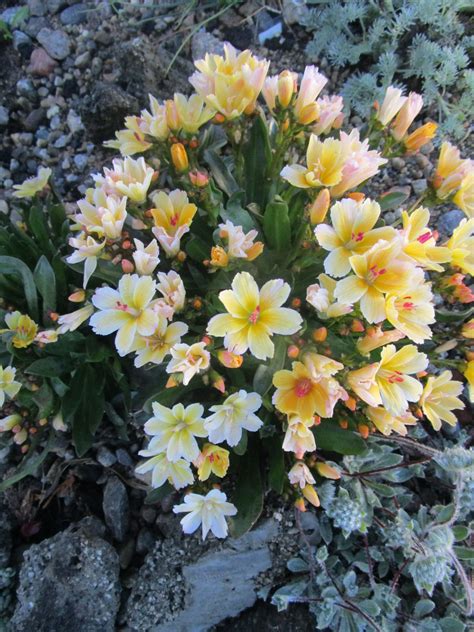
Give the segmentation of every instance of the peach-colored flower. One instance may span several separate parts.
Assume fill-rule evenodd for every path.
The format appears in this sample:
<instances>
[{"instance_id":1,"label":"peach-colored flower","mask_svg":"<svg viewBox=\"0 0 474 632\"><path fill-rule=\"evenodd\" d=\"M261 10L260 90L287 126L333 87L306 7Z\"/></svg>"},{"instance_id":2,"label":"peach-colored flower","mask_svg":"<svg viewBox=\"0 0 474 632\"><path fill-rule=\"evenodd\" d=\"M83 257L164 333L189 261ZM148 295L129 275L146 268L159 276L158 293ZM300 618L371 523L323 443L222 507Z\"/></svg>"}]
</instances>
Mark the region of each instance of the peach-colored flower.
<instances>
[{"instance_id":1,"label":"peach-colored flower","mask_svg":"<svg viewBox=\"0 0 474 632\"><path fill-rule=\"evenodd\" d=\"M396 329L393 330L383 331L381 326L369 327L365 336L357 340L357 348L360 353L367 356L373 350L390 343L396 342L405 337L404 333Z\"/></svg>"},{"instance_id":2,"label":"peach-colored flower","mask_svg":"<svg viewBox=\"0 0 474 632\"><path fill-rule=\"evenodd\" d=\"M366 410L366 414L368 418L383 435L388 436L393 432L404 436L407 434L407 430L406 426L411 426L416 424L417 422L416 418L409 412L397 416L393 415L382 407L375 407L369 406Z\"/></svg>"},{"instance_id":3,"label":"peach-colored flower","mask_svg":"<svg viewBox=\"0 0 474 632\"><path fill-rule=\"evenodd\" d=\"M313 132L318 135L328 134L333 129L339 129L342 124L344 116L342 111L344 105L342 96L322 96L316 101L319 110L318 117L312 128Z\"/></svg>"},{"instance_id":4,"label":"peach-colored flower","mask_svg":"<svg viewBox=\"0 0 474 632\"><path fill-rule=\"evenodd\" d=\"M314 418L304 419L297 415L289 415L288 420L288 424L283 442L282 449L287 452L294 452L297 458L303 458L305 452L314 452L316 448L315 438L311 428L314 424Z\"/></svg>"},{"instance_id":5,"label":"peach-colored flower","mask_svg":"<svg viewBox=\"0 0 474 632\"><path fill-rule=\"evenodd\" d=\"M184 234L188 232L192 221L197 211L196 205L189 202L186 192L177 189L172 191L168 194L162 191L159 192L153 196L153 203L156 207L151 210L155 225L152 230L153 233L169 258L174 256L180 251L180 241Z\"/></svg>"},{"instance_id":6,"label":"peach-colored flower","mask_svg":"<svg viewBox=\"0 0 474 632\"><path fill-rule=\"evenodd\" d=\"M423 100L421 95L414 92L410 92L406 100L399 111L392 125L391 134L397 141L401 141L405 134L417 115L418 115L423 105Z\"/></svg>"},{"instance_id":7,"label":"peach-colored flower","mask_svg":"<svg viewBox=\"0 0 474 632\"><path fill-rule=\"evenodd\" d=\"M406 211L402 211L403 230L402 232L404 244L403 251L407 255L419 265L426 269L442 272L444 267L439 264L450 261L452 255L448 247L437 247L435 239L432 232L428 226L430 215L429 210L423 207L419 207L409 215Z\"/></svg>"},{"instance_id":8,"label":"peach-colored flower","mask_svg":"<svg viewBox=\"0 0 474 632\"><path fill-rule=\"evenodd\" d=\"M429 376L425 385L420 399L419 404L423 411L435 430L441 430L442 420L452 426L456 426L457 420L455 415L452 411L458 409L463 409L464 405L458 396L462 393L463 385L461 382L452 380L452 372L447 370L437 376Z\"/></svg>"},{"instance_id":9,"label":"peach-colored flower","mask_svg":"<svg viewBox=\"0 0 474 632\"><path fill-rule=\"evenodd\" d=\"M400 110L408 98L403 95L403 91L390 85L386 91L384 100L376 115L377 120L384 126L388 125Z\"/></svg>"},{"instance_id":10,"label":"peach-colored flower","mask_svg":"<svg viewBox=\"0 0 474 632\"><path fill-rule=\"evenodd\" d=\"M167 373L183 373L183 384L186 386L194 376L207 370L210 365L210 354L205 348L205 343L199 342L190 346L184 343L176 344L170 350L172 358L166 368Z\"/></svg>"}]
</instances>

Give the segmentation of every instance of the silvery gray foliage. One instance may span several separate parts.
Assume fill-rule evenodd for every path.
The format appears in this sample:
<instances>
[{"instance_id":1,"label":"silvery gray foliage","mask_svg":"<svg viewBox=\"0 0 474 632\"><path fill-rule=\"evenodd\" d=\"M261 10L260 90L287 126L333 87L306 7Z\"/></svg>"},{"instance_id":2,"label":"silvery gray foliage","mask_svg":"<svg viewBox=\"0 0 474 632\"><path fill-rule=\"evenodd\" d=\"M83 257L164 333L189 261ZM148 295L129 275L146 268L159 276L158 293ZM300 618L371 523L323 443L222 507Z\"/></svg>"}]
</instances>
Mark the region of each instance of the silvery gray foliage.
<instances>
[{"instance_id":1,"label":"silvery gray foliage","mask_svg":"<svg viewBox=\"0 0 474 632\"><path fill-rule=\"evenodd\" d=\"M352 73L343 88L343 97L363 117L372 104L374 93L382 96L386 87L397 82L413 84L423 95L426 103L434 107L444 132L454 137L462 137L466 132L466 126L469 122L474 92L474 71L469 68L469 54L472 50L474 37L466 35L461 14L469 8L466 0L346 0L339 3L328 0L305 0L308 6L314 5L305 19L305 26L315 34L307 47L308 56L316 61L325 55L331 65L339 67L368 66L367 72Z\"/></svg>"},{"instance_id":2,"label":"silvery gray foliage","mask_svg":"<svg viewBox=\"0 0 474 632\"><path fill-rule=\"evenodd\" d=\"M274 593L271 601L281 610L294 602L306 602L315 616L317 629L343 632L379 630L385 632L461 632L466 629L467 613L471 607L471 592L467 574L474 565L474 556L468 544L474 525L467 523L473 508L474 452L439 437L435 439L438 448L431 458L423 458L411 451L407 454L377 438L370 437L366 452L358 456L345 456L339 466L344 472L337 495L335 483L328 480L317 486L322 508L317 514L317 529L310 534L303 534L303 545L300 556L287 563L294 579ZM426 440L423 429L417 429L418 439ZM460 433L461 442L467 438Z\"/></svg>"},{"instance_id":3,"label":"silvery gray foliage","mask_svg":"<svg viewBox=\"0 0 474 632\"><path fill-rule=\"evenodd\" d=\"M9 620L9 616L11 612L13 602L16 572L13 568L8 567L0 569L0 630L3 630Z\"/></svg>"}]
</instances>

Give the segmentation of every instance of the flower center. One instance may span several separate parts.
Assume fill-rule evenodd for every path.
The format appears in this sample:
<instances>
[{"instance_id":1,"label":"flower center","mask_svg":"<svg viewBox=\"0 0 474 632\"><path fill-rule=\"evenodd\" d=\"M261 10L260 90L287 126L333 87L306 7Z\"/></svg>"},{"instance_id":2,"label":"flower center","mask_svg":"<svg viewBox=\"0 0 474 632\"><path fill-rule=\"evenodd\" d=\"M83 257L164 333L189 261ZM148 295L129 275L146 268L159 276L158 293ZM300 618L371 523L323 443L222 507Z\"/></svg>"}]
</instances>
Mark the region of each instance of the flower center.
<instances>
[{"instance_id":1,"label":"flower center","mask_svg":"<svg viewBox=\"0 0 474 632\"><path fill-rule=\"evenodd\" d=\"M352 232L351 237L352 240L356 242L359 242L363 240L364 236L364 232L360 231L356 233Z\"/></svg>"},{"instance_id":2,"label":"flower center","mask_svg":"<svg viewBox=\"0 0 474 632\"><path fill-rule=\"evenodd\" d=\"M249 323L254 324L257 322L260 314L260 308L258 305L249 316L248 319Z\"/></svg>"},{"instance_id":3,"label":"flower center","mask_svg":"<svg viewBox=\"0 0 474 632\"><path fill-rule=\"evenodd\" d=\"M403 383L404 379L402 375L399 371L394 371L394 373L390 375L389 375L387 379L389 383L393 384L394 383Z\"/></svg>"},{"instance_id":4,"label":"flower center","mask_svg":"<svg viewBox=\"0 0 474 632\"><path fill-rule=\"evenodd\" d=\"M178 224L179 218L177 214L173 214L170 219L170 223L172 226L176 226Z\"/></svg>"},{"instance_id":5,"label":"flower center","mask_svg":"<svg viewBox=\"0 0 474 632\"><path fill-rule=\"evenodd\" d=\"M368 277L368 282L371 283L375 281L378 277L386 273L386 268L380 268L376 265L374 265L369 268Z\"/></svg>"},{"instance_id":6,"label":"flower center","mask_svg":"<svg viewBox=\"0 0 474 632\"><path fill-rule=\"evenodd\" d=\"M297 397L304 397L308 395L312 388L312 381L308 378L302 378L297 381L295 386L294 391Z\"/></svg>"},{"instance_id":7,"label":"flower center","mask_svg":"<svg viewBox=\"0 0 474 632\"><path fill-rule=\"evenodd\" d=\"M429 231L421 235L417 238L417 241L422 244L423 244L426 242L432 237L432 233Z\"/></svg>"}]
</instances>

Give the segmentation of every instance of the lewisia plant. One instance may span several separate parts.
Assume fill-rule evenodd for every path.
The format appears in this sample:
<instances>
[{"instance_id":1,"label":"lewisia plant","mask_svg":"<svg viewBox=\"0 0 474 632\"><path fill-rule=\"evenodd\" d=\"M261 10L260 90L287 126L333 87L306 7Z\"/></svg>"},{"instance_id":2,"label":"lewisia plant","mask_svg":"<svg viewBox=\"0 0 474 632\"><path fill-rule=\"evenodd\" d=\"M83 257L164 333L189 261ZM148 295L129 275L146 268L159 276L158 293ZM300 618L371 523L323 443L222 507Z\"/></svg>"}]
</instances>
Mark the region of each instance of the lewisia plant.
<instances>
[{"instance_id":1,"label":"lewisia plant","mask_svg":"<svg viewBox=\"0 0 474 632\"><path fill-rule=\"evenodd\" d=\"M137 380L137 411L147 412L146 436L136 473L155 489L150 496L156 501L173 487L186 495L173 511L184 514L183 531L227 536L229 516L233 534L241 533L257 520L267 488L291 497L299 510L319 505L318 486L323 479L344 477L337 454L359 454L372 441L406 435L418 424L438 430L457 423L456 412L464 408L463 393L462 372L472 381L472 369L461 354L445 362L438 350L444 332L436 330L435 291L452 302L469 303L474 297L463 279L474 272L474 167L454 146L443 142L436 168L425 192L392 225L384 221L384 211L402 206L408 195L396 188L375 199L367 182L385 168L390 158L415 153L436 135L435 123L415 124L423 105L422 96L390 87L362 130L344 127L343 97L322 94L328 80L312 65L300 76L288 70L271 77L268 62L226 44L224 55L209 54L197 63L190 81L196 92L189 98L179 93L165 102L151 96L149 108L125 119L125 126L108 145L121 153L87 191L71 218L69 266L83 276L74 298L81 308L59 317L58 337L80 327L111 340L124 368L133 363L151 389L144 396ZM467 214L445 243L439 243L437 232L430 227L430 206L449 203ZM466 310L460 311L448 350L473 337ZM12 368L5 366L0 396L15 397ZM32 196L33 181L16 188L18 197ZM7 322L11 330L19 330L19 316ZM23 326L16 340L26 339ZM38 178L38 191L47 184Z\"/></svg>"}]
</instances>

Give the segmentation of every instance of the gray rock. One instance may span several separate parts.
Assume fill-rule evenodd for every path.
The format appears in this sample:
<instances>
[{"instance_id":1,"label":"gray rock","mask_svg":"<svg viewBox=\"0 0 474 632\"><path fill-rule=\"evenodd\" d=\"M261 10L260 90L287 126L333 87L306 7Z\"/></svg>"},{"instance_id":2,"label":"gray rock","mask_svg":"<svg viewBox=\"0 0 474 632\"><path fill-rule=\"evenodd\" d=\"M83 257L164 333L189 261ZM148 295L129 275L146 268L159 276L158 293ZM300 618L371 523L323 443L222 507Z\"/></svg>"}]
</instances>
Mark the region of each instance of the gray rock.
<instances>
[{"instance_id":1,"label":"gray rock","mask_svg":"<svg viewBox=\"0 0 474 632\"><path fill-rule=\"evenodd\" d=\"M22 29L31 37L36 38L40 31L44 28L49 28L50 24L48 20L44 17L31 17L26 24Z\"/></svg>"},{"instance_id":2,"label":"gray rock","mask_svg":"<svg viewBox=\"0 0 474 632\"><path fill-rule=\"evenodd\" d=\"M48 28L42 28L37 37L38 41L52 58L58 60L63 60L69 55L71 47L70 37L62 30L55 30Z\"/></svg>"},{"instance_id":3,"label":"gray rock","mask_svg":"<svg viewBox=\"0 0 474 632\"><path fill-rule=\"evenodd\" d=\"M122 448L118 448L116 451L116 455L118 460L120 464L126 467L130 468L134 467L134 463L128 451Z\"/></svg>"},{"instance_id":4,"label":"gray rock","mask_svg":"<svg viewBox=\"0 0 474 632\"><path fill-rule=\"evenodd\" d=\"M51 14L55 14L56 13L60 10L68 5L68 0L46 0L46 2L48 10Z\"/></svg>"},{"instance_id":5,"label":"gray rock","mask_svg":"<svg viewBox=\"0 0 474 632\"><path fill-rule=\"evenodd\" d=\"M136 550L138 554L143 555L149 553L153 549L157 539L150 530L146 528L142 528L139 532L137 537L136 544Z\"/></svg>"},{"instance_id":6,"label":"gray rock","mask_svg":"<svg viewBox=\"0 0 474 632\"><path fill-rule=\"evenodd\" d=\"M96 141L100 141L109 139L113 137L115 131L123 127L125 116L137 113L139 108L137 99L128 94L119 87L113 84L98 82L93 89L90 95L84 98L81 106L80 115L85 126L92 138Z\"/></svg>"},{"instance_id":7,"label":"gray rock","mask_svg":"<svg viewBox=\"0 0 474 632\"><path fill-rule=\"evenodd\" d=\"M8 25L11 26L14 21L18 19L17 16L18 12L23 8L19 5L15 5L4 10L0 15L0 19Z\"/></svg>"},{"instance_id":8,"label":"gray rock","mask_svg":"<svg viewBox=\"0 0 474 632\"><path fill-rule=\"evenodd\" d=\"M80 24L87 21L88 12L87 11L88 8L86 4L78 3L66 8L61 12L60 16L60 20L63 25L75 25Z\"/></svg>"},{"instance_id":9,"label":"gray rock","mask_svg":"<svg viewBox=\"0 0 474 632\"><path fill-rule=\"evenodd\" d=\"M206 53L223 55L224 49L224 43L219 39L204 29L200 29L193 37L191 42L192 56L193 60L203 59Z\"/></svg>"},{"instance_id":10,"label":"gray rock","mask_svg":"<svg viewBox=\"0 0 474 632\"><path fill-rule=\"evenodd\" d=\"M17 95L22 96L31 101L35 100L37 96L37 93L33 83L30 79L20 79L16 85Z\"/></svg>"},{"instance_id":11,"label":"gray rock","mask_svg":"<svg viewBox=\"0 0 474 632\"><path fill-rule=\"evenodd\" d=\"M103 508L105 521L112 535L117 541L122 542L127 532L130 518L128 497L126 488L119 478L113 476L108 479L104 490L103 501Z\"/></svg>"},{"instance_id":12,"label":"gray rock","mask_svg":"<svg viewBox=\"0 0 474 632\"><path fill-rule=\"evenodd\" d=\"M7 126L9 121L9 113L8 109L4 106L0 106L0 126L3 127Z\"/></svg>"},{"instance_id":13,"label":"gray rock","mask_svg":"<svg viewBox=\"0 0 474 632\"><path fill-rule=\"evenodd\" d=\"M11 523L5 506L0 497L0 569L6 567L9 561L12 543L11 532Z\"/></svg>"},{"instance_id":14,"label":"gray rock","mask_svg":"<svg viewBox=\"0 0 474 632\"><path fill-rule=\"evenodd\" d=\"M104 467L110 467L116 463L117 459L115 455L107 448L105 446L101 446L97 452L96 458L99 463ZM69 124L69 116L68 118L68 126ZM72 130L70 125L70 129Z\"/></svg>"},{"instance_id":15,"label":"gray rock","mask_svg":"<svg viewBox=\"0 0 474 632\"><path fill-rule=\"evenodd\" d=\"M77 56L74 62L75 67L80 68L84 68L90 65L91 61L91 56L89 51L86 51Z\"/></svg>"},{"instance_id":16,"label":"gray rock","mask_svg":"<svg viewBox=\"0 0 474 632\"><path fill-rule=\"evenodd\" d=\"M61 533L36 545L32 545L25 553L19 579L18 602L10 627L17 632L49 632L63 630L70 632L111 632L115 631L115 620L119 605L120 590L118 557L113 547L101 538L103 527L97 519L85 519Z\"/></svg>"},{"instance_id":17,"label":"gray rock","mask_svg":"<svg viewBox=\"0 0 474 632\"><path fill-rule=\"evenodd\" d=\"M427 181L424 177L419 179L415 180L412 181L412 186L413 190L416 195L420 195L424 192L427 187Z\"/></svg>"},{"instance_id":18,"label":"gray rock","mask_svg":"<svg viewBox=\"0 0 474 632\"><path fill-rule=\"evenodd\" d=\"M23 125L27 131L32 132L36 131L41 124L45 118L45 110L42 108L38 108L31 111L28 115L24 121Z\"/></svg>"},{"instance_id":19,"label":"gray rock","mask_svg":"<svg viewBox=\"0 0 474 632\"><path fill-rule=\"evenodd\" d=\"M44 0L28 0L28 8L30 16L44 16L47 11L47 6Z\"/></svg>"},{"instance_id":20,"label":"gray rock","mask_svg":"<svg viewBox=\"0 0 474 632\"><path fill-rule=\"evenodd\" d=\"M153 552L149 554L140 570L125 608L125 622L133 632L146 629L155 632L203 632L227 618L235 616L255 603L257 598L256 578L272 566L269 544L277 535L278 527L275 521L269 520L253 531L237 539L229 539L224 542L221 549L205 553L197 561L191 556L192 563L169 555L166 542L158 542Z\"/></svg>"},{"instance_id":21,"label":"gray rock","mask_svg":"<svg viewBox=\"0 0 474 632\"><path fill-rule=\"evenodd\" d=\"M30 57L33 47L32 40L27 34L19 30L14 30L12 36L12 42L14 49L18 51L24 58Z\"/></svg>"},{"instance_id":22,"label":"gray rock","mask_svg":"<svg viewBox=\"0 0 474 632\"><path fill-rule=\"evenodd\" d=\"M46 77L50 75L59 62L51 58L51 56L41 47L34 50L31 55L30 62L27 70L33 75Z\"/></svg>"},{"instance_id":23,"label":"gray rock","mask_svg":"<svg viewBox=\"0 0 474 632\"><path fill-rule=\"evenodd\" d=\"M310 10L306 4L305 0L283 0L282 12L284 20L288 25L304 23L310 14Z\"/></svg>"},{"instance_id":24,"label":"gray rock","mask_svg":"<svg viewBox=\"0 0 474 632\"><path fill-rule=\"evenodd\" d=\"M466 215L460 210L455 209L444 213L441 213L438 222L438 230L449 237L457 227L462 220L466 218Z\"/></svg>"}]
</instances>

